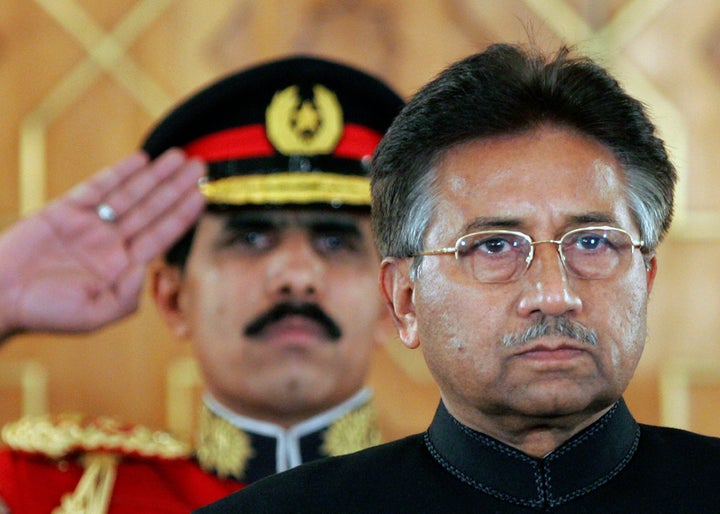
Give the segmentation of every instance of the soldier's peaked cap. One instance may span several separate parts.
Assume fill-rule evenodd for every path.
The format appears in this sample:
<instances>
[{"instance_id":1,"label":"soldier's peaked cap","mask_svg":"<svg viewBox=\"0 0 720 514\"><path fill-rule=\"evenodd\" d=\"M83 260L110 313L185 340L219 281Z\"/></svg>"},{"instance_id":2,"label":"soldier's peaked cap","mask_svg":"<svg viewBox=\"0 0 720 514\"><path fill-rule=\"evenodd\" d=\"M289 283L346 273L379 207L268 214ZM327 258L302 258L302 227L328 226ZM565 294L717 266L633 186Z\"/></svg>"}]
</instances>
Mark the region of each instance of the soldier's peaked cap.
<instances>
[{"instance_id":1,"label":"soldier's peaked cap","mask_svg":"<svg viewBox=\"0 0 720 514\"><path fill-rule=\"evenodd\" d=\"M208 180L201 188L208 204L226 206L271 205L325 205L355 207L370 207L368 165L376 145L404 104L403 100L381 80L355 68L336 62L308 56L295 56L261 64L225 77L193 95L170 112L150 133L142 147L153 158L171 147L182 147L189 155L199 157L208 164Z\"/></svg>"}]
</instances>

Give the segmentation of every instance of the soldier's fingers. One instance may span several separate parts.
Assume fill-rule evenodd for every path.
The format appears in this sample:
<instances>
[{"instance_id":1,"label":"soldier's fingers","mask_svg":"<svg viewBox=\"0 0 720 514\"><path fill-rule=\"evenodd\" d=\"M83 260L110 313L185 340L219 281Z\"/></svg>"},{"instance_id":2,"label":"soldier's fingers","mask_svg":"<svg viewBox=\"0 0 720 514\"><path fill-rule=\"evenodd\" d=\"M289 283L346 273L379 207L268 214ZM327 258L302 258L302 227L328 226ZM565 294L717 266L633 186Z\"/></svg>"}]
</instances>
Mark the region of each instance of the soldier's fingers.
<instances>
[{"instance_id":1,"label":"soldier's fingers","mask_svg":"<svg viewBox=\"0 0 720 514\"><path fill-rule=\"evenodd\" d=\"M123 217L119 219L118 228L125 239L136 238L143 230L156 224L161 218L174 216L179 206L184 202L188 201L196 203L202 203L202 199L197 187L198 179L205 174L205 165L199 161L192 159L185 162L159 183L130 209L125 212Z\"/></svg>"},{"instance_id":2,"label":"soldier's fingers","mask_svg":"<svg viewBox=\"0 0 720 514\"><path fill-rule=\"evenodd\" d=\"M183 152L177 149L170 149L148 165L128 174L123 182L116 184L115 188L111 190L101 198L101 203L110 207L115 215L113 221L122 219L126 214L145 202L148 196L160 193L165 193L168 183L172 184L172 178L187 162L187 158Z\"/></svg>"},{"instance_id":3,"label":"soldier's fingers","mask_svg":"<svg viewBox=\"0 0 720 514\"><path fill-rule=\"evenodd\" d=\"M192 183L184 192L180 192L175 203L159 215L154 217L153 222L145 226L134 234L130 242L131 259L135 262L148 262L165 251L195 223L205 206L205 202L196 185Z\"/></svg>"},{"instance_id":4,"label":"soldier's fingers","mask_svg":"<svg viewBox=\"0 0 720 514\"><path fill-rule=\"evenodd\" d=\"M68 198L77 203L83 207L89 207L93 208L102 202L107 195L126 181L135 174L141 172L148 163L148 158L146 154L142 152L137 152L120 161L104 168L83 182L74 187L68 194Z\"/></svg>"}]
</instances>

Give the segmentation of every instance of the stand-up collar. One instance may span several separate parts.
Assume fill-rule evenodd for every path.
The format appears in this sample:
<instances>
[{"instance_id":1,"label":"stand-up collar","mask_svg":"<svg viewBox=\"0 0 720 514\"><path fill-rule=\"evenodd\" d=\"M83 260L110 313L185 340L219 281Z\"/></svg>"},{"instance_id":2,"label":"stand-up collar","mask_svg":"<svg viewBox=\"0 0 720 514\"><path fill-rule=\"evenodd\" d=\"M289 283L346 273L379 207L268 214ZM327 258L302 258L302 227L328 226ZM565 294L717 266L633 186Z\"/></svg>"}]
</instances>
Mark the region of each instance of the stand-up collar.
<instances>
[{"instance_id":1,"label":"stand-up collar","mask_svg":"<svg viewBox=\"0 0 720 514\"><path fill-rule=\"evenodd\" d=\"M196 455L203 468L222 477L231 477L248 483L316 459L353 452L380 443L380 434L375 421L375 413L369 389L362 389L349 399L333 408L288 428L271 423L239 415L223 406L207 393L204 398L204 407L201 413L200 428Z\"/></svg>"},{"instance_id":2,"label":"stand-up collar","mask_svg":"<svg viewBox=\"0 0 720 514\"><path fill-rule=\"evenodd\" d=\"M542 459L534 458L479 432L473 430L463 425L450 415L442 402L425 437L427 447L436 460L449 472L464 482L488 494L511 503L533 507L556 506L596 489L621 471L636 451L640 433L638 425L621 399L600 419Z\"/></svg>"}]
</instances>

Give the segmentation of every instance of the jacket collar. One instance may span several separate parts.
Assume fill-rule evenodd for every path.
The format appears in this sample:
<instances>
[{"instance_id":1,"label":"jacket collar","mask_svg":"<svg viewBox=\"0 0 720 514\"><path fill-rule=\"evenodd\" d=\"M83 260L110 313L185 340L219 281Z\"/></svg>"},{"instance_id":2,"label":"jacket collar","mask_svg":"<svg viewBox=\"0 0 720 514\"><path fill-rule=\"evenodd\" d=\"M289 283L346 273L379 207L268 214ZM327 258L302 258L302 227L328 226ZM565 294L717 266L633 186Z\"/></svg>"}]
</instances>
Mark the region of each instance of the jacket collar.
<instances>
[{"instance_id":1,"label":"jacket collar","mask_svg":"<svg viewBox=\"0 0 720 514\"><path fill-rule=\"evenodd\" d=\"M248 483L319 458L353 452L379 443L381 438L375 419L375 412L370 391L363 389L341 404L289 428L240 415L226 408L209 395L204 396L204 405L201 413L198 443L196 454L198 461L204 469L223 477L229 477Z\"/></svg>"},{"instance_id":2,"label":"jacket collar","mask_svg":"<svg viewBox=\"0 0 720 514\"><path fill-rule=\"evenodd\" d=\"M436 460L450 473L473 487L486 493L509 502L530 507L555 506L592 491L609 480L623 469L634 453L638 444L640 431L622 398L600 419L543 458L535 458L492 438L463 425L449 414L442 402L425 436L426 445Z\"/></svg>"}]
</instances>

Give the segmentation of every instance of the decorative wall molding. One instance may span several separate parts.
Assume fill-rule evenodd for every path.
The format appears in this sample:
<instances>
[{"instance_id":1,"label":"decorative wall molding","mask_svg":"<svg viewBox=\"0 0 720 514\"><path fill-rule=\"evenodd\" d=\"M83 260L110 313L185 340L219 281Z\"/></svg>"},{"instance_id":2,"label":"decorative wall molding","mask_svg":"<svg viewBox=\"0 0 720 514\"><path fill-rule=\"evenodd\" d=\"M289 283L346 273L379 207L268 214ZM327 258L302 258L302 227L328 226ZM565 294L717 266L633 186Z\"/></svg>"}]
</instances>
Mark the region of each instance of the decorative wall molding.
<instances>
[{"instance_id":1,"label":"decorative wall molding","mask_svg":"<svg viewBox=\"0 0 720 514\"><path fill-rule=\"evenodd\" d=\"M47 199L46 188L46 127L65 112L105 72L123 87L134 100L156 118L172 103L172 98L140 67L127 54L128 48L148 27L172 5L175 0L142 0L129 10L112 31L106 32L75 0L33 0L69 34L81 44L87 56L73 67L22 121L19 138L19 156L20 214L24 215L41 207Z\"/></svg>"}]
</instances>

